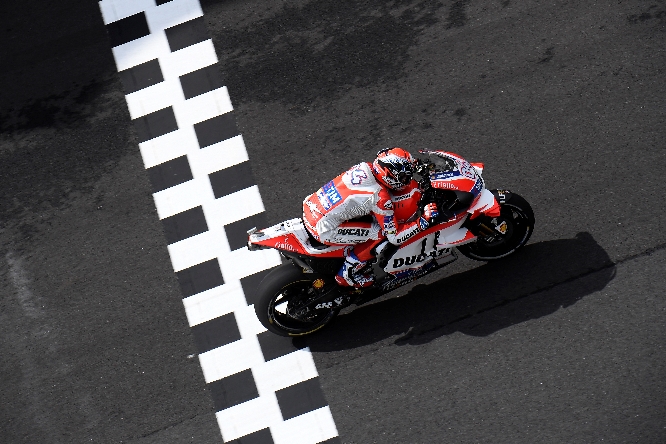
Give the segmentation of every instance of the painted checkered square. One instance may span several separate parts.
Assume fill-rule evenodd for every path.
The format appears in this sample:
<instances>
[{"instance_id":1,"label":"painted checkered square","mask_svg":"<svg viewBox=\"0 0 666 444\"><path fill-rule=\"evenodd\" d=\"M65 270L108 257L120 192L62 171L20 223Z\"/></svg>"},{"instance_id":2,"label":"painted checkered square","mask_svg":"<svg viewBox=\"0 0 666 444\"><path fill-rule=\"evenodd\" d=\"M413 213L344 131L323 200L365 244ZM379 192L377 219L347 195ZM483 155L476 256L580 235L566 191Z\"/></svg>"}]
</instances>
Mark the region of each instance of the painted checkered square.
<instances>
[{"instance_id":1,"label":"painted checkered square","mask_svg":"<svg viewBox=\"0 0 666 444\"><path fill-rule=\"evenodd\" d=\"M212 43L207 32L199 0L102 0L100 5L138 139L140 151L151 182L156 208L163 226L173 267L181 289L185 309L195 340L204 377L212 395L222 436L225 441L243 444L263 443L306 444L338 442L336 427L321 389L312 355L307 348L297 348L291 340L269 334L257 320L252 306L254 290L269 269L282 263L276 251L249 252L246 247L246 229L266 224L263 202L256 185L242 136L237 128L229 95L221 77Z\"/></svg>"}]
</instances>

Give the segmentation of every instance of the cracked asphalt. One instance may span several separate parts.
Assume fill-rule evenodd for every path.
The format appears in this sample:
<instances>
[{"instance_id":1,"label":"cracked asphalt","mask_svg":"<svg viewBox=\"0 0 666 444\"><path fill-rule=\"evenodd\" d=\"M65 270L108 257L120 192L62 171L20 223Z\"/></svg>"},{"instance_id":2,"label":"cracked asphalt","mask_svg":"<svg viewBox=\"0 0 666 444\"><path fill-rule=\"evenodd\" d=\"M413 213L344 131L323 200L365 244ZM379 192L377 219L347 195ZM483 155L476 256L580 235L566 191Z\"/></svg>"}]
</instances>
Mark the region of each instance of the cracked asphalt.
<instances>
[{"instance_id":1,"label":"cracked asphalt","mask_svg":"<svg viewBox=\"0 0 666 444\"><path fill-rule=\"evenodd\" d=\"M346 311L328 327L301 343L310 346L343 443L662 443L666 441L665 298L666 238L662 191L666 161L665 98L666 1L660 0L577 2L563 1L460 1L205 0L202 5L271 224L299 215L302 198L354 163L371 159L380 147L447 149L485 164L484 178L491 187L512 189L530 201L536 213L536 230L528 246L518 255L489 265L465 259L365 306ZM1 378L0 437L11 443L129 442L212 443L221 441L188 326L102 22L95 2L69 0L55 4L31 1L1 7L0 178L0 323Z\"/></svg>"}]
</instances>

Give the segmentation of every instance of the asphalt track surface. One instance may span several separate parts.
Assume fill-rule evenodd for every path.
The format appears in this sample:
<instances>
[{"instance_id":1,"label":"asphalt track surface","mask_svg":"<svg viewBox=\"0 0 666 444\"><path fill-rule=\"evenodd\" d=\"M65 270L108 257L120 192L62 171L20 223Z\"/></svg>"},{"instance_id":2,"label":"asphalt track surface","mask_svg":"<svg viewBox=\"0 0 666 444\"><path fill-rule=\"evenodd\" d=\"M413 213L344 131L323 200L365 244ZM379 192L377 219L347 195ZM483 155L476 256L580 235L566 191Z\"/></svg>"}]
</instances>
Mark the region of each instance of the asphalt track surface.
<instances>
[{"instance_id":1,"label":"asphalt track surface","mask_svg":"<svg viewBox=\"0 0 666 444\"><path fill-rule=\"evenodd\" d=\"M515 190L531 202L537 217L536 233L521 254L491 265L463 259L410 287L341 315L332 325L303 342L312 349L325 393L343 443L666 443L665 299L666 239L663 180L666 163L666 2L657 0L625 2L509 1L319 1L205 1L203 8L271 223L298 216L303 197L349 166L388 146L447 149L484 164L488 186ZM97 5L90 1L26 2L0 6L1 27L0 164L0 337L0 438L7 443L129 442L134 443L222 442L205 385L143 166Z\"/></svg>"}]
</instances>

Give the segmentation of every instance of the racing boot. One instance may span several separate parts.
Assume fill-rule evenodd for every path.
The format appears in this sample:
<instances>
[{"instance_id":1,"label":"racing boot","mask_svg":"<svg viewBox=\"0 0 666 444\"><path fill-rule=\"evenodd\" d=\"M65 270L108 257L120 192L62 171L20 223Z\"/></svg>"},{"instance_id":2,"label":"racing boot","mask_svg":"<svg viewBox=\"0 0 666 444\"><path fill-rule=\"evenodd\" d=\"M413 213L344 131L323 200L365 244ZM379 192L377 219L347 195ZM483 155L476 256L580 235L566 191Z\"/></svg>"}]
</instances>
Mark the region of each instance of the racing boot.
<instances>
[{"instance_id":1,"label":"racing boot","mask_svg":"<svg viewBox=\"0 0 666 444\"><path fill-rule=\"evenodd\" d=\"M361 261L353 251L353 247L347 247L345 250L345 261L339 272L334 278L339 285L344 286L358 288L365 288L373 285L374 281L374 277L371 273L362 273L362 271L368 264L369 261Z\"/></svg>"}]
</instances>

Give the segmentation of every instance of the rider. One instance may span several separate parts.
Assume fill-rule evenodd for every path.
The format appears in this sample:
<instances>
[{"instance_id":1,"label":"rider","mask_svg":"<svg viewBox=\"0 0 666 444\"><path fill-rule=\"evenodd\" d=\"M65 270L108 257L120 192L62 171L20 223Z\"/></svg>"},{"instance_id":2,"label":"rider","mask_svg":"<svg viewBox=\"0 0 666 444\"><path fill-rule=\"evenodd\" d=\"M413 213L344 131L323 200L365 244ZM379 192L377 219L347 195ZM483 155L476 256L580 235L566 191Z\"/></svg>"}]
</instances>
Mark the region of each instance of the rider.
<instances>
[{"instance_id":1,"label":"rider","mask_svg":"<svg viewBox=\"0 0 666 444\"><path fill-rule=\"evenodd\" d=\"M345 250L345 262L335 278L339 285L354 287L366 287L372 285L374 281L372 274L364 274L363 270L374 256L373 251L385 237L393 245L400 245L421 231L426 230L438 214L436 205L432 203L424 207L422 216L411 222L399 223L394 212L392 196L397 193L404 195L418 189L418 183L412 178L416 165L416 161L409 152L400 147L381 149L373 163L363 162L352 167L326 184L317 191L306 198L303 204L303 217L306 228L317 241L329 245L349 245ZM366 215L374 216L371 221L353 220Z\"/></svg>"}]
</instances>

